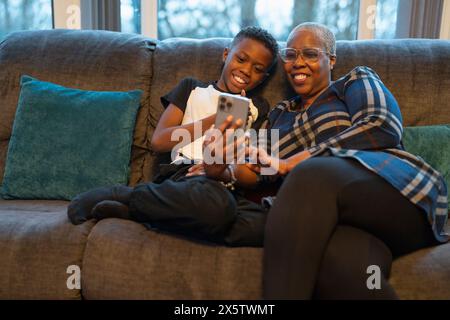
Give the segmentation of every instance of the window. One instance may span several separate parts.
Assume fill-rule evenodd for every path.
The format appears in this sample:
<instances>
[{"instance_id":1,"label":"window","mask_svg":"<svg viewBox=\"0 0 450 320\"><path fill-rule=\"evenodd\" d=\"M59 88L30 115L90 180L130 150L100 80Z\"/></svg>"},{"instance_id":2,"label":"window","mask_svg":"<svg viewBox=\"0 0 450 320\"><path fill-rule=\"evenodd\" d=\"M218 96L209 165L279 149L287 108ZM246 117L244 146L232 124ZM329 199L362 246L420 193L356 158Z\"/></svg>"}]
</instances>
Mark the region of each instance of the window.
<instances>
[{"instance_id":1,"label":"window","mask_svg":"<svg viewBox=\"0 0 450 320\"><path fill-rule=\"evenodd\" d=\"M52 10L52 0L0 0L0 40L7 34L13 31L37 29L52 29L53 25Z\"/></svg>"},{"instance_id":2,"label":"window","mask_svg":"<svg viewBox=\"0 0 450 320\"><path fill-rule=\"evenodd\" d=\"M375 33L374 37L378 39L392 39L396 37L396 28L398 5L398 0L377 0L376 16L375 25Z\"/></svg>"},{"instance_id":3,"label":"window","mask_svg":"<svg viewBox=\"0 0 450 320\"><path fill-rule=\"evenodd\" d=\"M121 31L128 33L141 33L141 0L121 0L121 4L120 8L121 12Z\"/></svg>"},{"instance_id":4,"label":"window","mask_svg":"<svg viewBox=\"0 0 450 320\"><path fill-rule=\"evenodd\" d=\"M315 21L327 24L336 35L337 39L356 39L358 20L359 0L245 0L158 0L158 38L163 39L171 37L190 37L194 38L215 37L231 37L243 27L250 25L258 25L269 30L279 40L285 40L293 26L305 21Z\"/></svg>"},{"instance_id":5,"label":"window","mask_svg":"<svg viewBox=\"0 0 450 320\"><path fill-rule=\"evenodd\" d=\"M295 25L304 21L315 21L323 23L330 27L335 34L338 40L369 39L375 38L382 39L420 37L431 38L447 38L450 15L450 0L423 1L419 0L271 0L163 0L141 0L142 6L146 5L146 9L142 11L143 33L149 36L164 39L170 37L195 37L193 38L232 36L242 27L250 24L259 25L269 30L280 40L285 40L289 31ZM144 27L144 23L151 24L151 28Z\"/></svg>"},{"instance_id":6,"label":"window","mask_svg":"<svg viewBox=\"0 0 450 320\"><path fill-rule=\"evenodd\" d=\"M368 39L379 38L383 39L417 37L450 37L448 29L450 18L450 0L421 1L416 0L259 0L37 0L0 0L0 39L11 31L22 30L59 28L120 30L127 33L141 33L147 36L162 39L177 37L203 38L208 37L233 37L243 26L258 25L268 30L279 40L285 40L292 27L304 21L314 21L326 24L335 33L338 40Z\"/></svg>"}]
</instances>

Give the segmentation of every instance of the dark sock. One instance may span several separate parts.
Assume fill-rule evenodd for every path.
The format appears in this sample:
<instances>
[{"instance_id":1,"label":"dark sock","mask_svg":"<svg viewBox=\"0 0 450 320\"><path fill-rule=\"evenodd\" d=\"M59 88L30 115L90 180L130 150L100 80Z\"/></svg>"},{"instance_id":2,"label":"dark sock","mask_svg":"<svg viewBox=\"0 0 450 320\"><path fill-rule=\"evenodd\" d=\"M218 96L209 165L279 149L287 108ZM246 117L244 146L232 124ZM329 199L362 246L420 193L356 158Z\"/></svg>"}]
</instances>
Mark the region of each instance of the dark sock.
<instances>
[{"instance_id":1,"label":"dark sock","mask_svg":"<svg viewBox=\"0 0 450 320\"><path fill-rule=\"evenodd\" d=\"M105 200L98 203L92 210L92 215L95 219L99 220L107 218L111 218L130 219L129 211L128 206L118 201Z\"/></svg>"},{"instance_id":2,"label":"dark sock","mask_svg":"<svg viewBox=\"0 0 450 320\"><path fill-rule=\"evenodd\" d=\"M97 188L77 195L70 203L67 211L69 219L73 224L80 224L88 220L93 218L92 214L92 210L100 201L108 200L117 201L126 205L128 205L133 188L126 186L119 185L119 186Z\"/></svg>"}]
</instances>

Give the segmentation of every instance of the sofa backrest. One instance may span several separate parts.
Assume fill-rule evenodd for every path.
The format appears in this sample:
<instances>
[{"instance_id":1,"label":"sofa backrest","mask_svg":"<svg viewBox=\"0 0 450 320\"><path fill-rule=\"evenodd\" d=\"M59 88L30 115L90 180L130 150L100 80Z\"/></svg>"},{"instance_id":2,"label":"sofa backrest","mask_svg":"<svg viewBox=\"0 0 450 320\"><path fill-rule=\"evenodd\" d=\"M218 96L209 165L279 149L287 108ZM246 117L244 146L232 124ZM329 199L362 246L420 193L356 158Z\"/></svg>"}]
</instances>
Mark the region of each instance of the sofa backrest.
<instances>
[{"instance_id":1,"label":"sofa backrest","mask_svg":"<svg viewBox=\"0 0 450 320\"><path fill-rule=\"evenodd\" d=\"M450 41L442 40L418 39L404 39L398 40L337 41L337 62L332 74L333 79L339 78L357 66L364 65L373 68L380 76L382 80L395 96L401 108L405 126L450 123ZM217 80L220 74L223 49L230 43L230 39L208 39L204 40L182 39L168 39L158 43L154 56L154 75L151 88L151 100L152 126L156 125L159 116L163 110L159 100L160 96L165 94L183 78L189 76L194 76L204 81ZM293 95L283 73L280 61L275 74L266 82L261 91L273 106L280 100Z\"/></svg>"},{"instance_id":2,"label":"sofa backrest","mask_svg":"<svg viewBox=\"0 0 450 320\"><path fill-rule=\"evenodd\" d=\"M150 162L150 155L147 145L149 110L149 94L152 71L151 58L156 42L137 35L100 31L48 30L46 31L30 31L13 33L0 43L0 184L2 179L8 143L10 137L20 89L19 84L21 75L26 74L44 81L49 81L76 89L107 91L124 91L136 89L140 89L144 91L141 103L141 107L137 118L133 144L130 182L134 184L143 180L143 170L144 164Z\"/></svg>"},{"instance_id":3,"label":"sofa backrest","mask_svg":"<svg viewBox=\"0 0 450 320\"><path fill-rule=\"evenodd\" d=\"M19 79L22 74L28 74L41 80L53 82L75 88L94 90L129 90L138 88L144 91L135 131L132 153L130 184L149 181L157 170L158 159L152 153L150 145L152 134L163 109L159 98L168 92L184 77L193 76L205 81L217 80L221 72L223 50L232 39L214 38L202 40L188 39L172 39L158 41L134 35L102 31L51 30L18 32L10 35L0 43L0 183L3 176L4 163L19 93ZM344 75L355 66L366 65L373 68L398 100L404 119L404 126L450 123L450 41L409 39L399 40L337 41L337 62L332 75L334 79ZM274 73L259 90L262 95L267 98L272 106L281 100L294 95L287 82L280 61Z\"/></svg>"},{"instance_id":4,"label":"sofa backrest","mask_svg":"<svg viewBox=\"0 0 450 320\"><path fill-rule=\"evenodd\" d=\"M343 76L356 66L365 65L375 70L396 98L401 108L405 126L425 125L450 123L450 41L423 39L343 41L337 41L337 61L331 77L335 79ZM160 101L160 97L168 92L184 77L193 76L204 81L213 81L218 79L221 71L223 49L230 43L231 39L216 38L201 40L177 38L162 41L157 44L153 62L153 78L150 91L151 131L153 131L163 110ZM274 106L277 102L294 95L288 84L279 59L275 72L260 89L260 93ZM151 164L151 169L156 173L157 161ZM280 46L284 47L286 43L280 42Z\"/></svg>"},{"instance_id":5,"label":"sofa backrest","mask_svg":"<svg viewBox=\"0 0 450 320\"><path fill-rule=\"evenodd\" d=\"M403 39L399 40L342 41L337 42L337 63L334 69L333 77L335 78L343 75L355 66L364 65L371 67L378 73L384 83L393 94L397 100L401 109L405 126L429 125L434 124L450 124L450 41L444 40L418 39Z\"/></svg>"}]
</instances>

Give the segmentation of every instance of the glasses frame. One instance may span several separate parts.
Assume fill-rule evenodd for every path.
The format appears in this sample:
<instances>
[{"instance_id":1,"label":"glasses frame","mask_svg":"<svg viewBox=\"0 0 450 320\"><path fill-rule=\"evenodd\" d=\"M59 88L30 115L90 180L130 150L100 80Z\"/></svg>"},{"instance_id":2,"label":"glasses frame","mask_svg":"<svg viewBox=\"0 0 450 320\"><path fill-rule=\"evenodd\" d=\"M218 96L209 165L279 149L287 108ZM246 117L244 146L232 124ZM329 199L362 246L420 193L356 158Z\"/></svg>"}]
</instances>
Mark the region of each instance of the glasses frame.
<instances>
[{"instance_id":1,"label":"glasses frame","mask_svg":"<svg viewBox=\"0 0 450 320\"><path fill-rule=\"evenodd\" d=\"M325 54L331 57L335 57L335 55L328 52L320 48L312 47L307 47L300 49L292 48L288 48L280 49L279 52L280 58L283 62L284 63L293 63L297 61L300 55L304 61L315 62L316 62L320 59L318 57L317 60L312 60L304 57L303 52L303 50L308 49L313 49ZM296 56L294 60L285 60L283 57L283 53L287 50L293 50L296 52Z\"/></svg>"}]
</instances>

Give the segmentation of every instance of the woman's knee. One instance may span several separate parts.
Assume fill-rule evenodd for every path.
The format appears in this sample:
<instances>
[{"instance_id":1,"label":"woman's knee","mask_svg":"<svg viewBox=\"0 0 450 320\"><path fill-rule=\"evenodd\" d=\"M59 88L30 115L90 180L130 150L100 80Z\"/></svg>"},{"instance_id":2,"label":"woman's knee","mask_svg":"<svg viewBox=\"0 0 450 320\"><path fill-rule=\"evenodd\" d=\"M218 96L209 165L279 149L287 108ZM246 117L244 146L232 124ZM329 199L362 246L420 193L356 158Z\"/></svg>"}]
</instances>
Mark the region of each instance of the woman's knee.
<instances>
[{"instance_id":1,"label":"woman's knee","mask_svg":"<svg viewBox=\"0 0 450 320\"><path fill-rule=\"evenodd\" d=\"M339 225L336 229L331 238L328 244L323 257L317 282L315 296L320 299L395 299L396 295L394 291L387 281L390 271L392 260L392 254L385 244L380 240L364 231L348 226Z\"/></svg>"}]
</instances>

